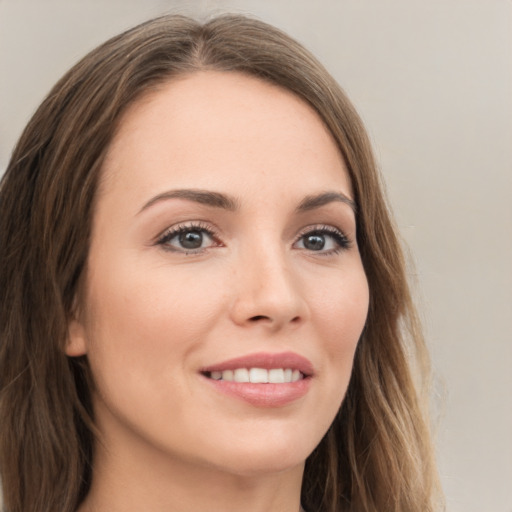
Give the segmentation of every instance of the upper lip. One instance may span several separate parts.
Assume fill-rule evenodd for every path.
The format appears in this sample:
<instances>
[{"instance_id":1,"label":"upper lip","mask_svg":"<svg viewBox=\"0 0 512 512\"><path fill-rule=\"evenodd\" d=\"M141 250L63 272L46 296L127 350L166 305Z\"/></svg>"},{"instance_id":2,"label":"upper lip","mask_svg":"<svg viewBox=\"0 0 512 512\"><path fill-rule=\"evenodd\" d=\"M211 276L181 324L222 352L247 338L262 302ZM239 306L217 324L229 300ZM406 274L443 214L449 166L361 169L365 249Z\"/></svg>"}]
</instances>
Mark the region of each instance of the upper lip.
<instances>
[{"instance_id":1,"label":"upper lip","mask_svg":"<svg viewBox=\"0 0 512 512\"><path fill-rule=\"evenodd\" d=\"M218 371L233 370L240 368L254 368L273 369L280 368L287 369L287 368L299 370L304 376L311 376L314 372L312 363L306 358L296 353L292 352L270 353L260 352L237 357L208 366L201 369L202 373Z\"/></svg>"}]
</instances>

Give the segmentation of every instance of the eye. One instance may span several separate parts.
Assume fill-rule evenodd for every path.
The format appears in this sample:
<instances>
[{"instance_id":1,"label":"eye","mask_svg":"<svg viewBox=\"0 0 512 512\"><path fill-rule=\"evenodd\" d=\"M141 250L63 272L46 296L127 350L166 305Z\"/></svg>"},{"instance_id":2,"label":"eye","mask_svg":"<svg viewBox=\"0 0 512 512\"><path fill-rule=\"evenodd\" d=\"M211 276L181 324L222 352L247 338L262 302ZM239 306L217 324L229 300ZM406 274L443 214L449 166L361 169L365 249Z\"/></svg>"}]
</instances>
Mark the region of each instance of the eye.
<instances>
[{"instance_id":1,"label":"eye","mask_svg":"<svg viewBox=\"0 0 512 512\"><path fill-rule=\"evenodd\" d=\"M331 226L323 226L317 228L309 229L304 233L301 234L298 240L295 244L295 248L303 249L308 251L331 254L334 254L344 249L348 249L350 246L350 241L343 232Z\"/></svg>"},{"instance_id":2,"label":"eye","mask_svg":"<svg viewBox=\"0 0 512 512\"><path fill-rule=\"evenodd\" d=\"M157 241L157 245L161 245L166 250L178 252L182 252L188 254L201 252L202 250L219 245L212 230L199 224L191 224L184 226L179 226L168 229Z\"/></svg>"}]
</instances>

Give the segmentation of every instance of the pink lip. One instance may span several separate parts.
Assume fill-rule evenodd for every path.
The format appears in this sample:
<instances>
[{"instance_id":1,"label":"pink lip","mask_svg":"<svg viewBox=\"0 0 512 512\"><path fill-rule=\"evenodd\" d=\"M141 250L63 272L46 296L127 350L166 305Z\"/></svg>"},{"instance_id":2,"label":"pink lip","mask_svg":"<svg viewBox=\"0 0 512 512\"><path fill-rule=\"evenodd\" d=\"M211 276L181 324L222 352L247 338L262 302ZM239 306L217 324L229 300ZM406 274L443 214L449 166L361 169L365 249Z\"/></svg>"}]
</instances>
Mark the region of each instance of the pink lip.
<instances>
[{"instance_id":1,"label":"pink lip","mask_svg":"<svg viewBox=\"0 0 512 512\"><path fill-rule=\"evenodd\" d=\"M201 372L204 376L205 380L219 392L243 401L257 407L269 408L276 407L282 407L296 401L307 393L311 384L311 377L314 373L312 363L301 355L290 352L276 354L266 353L257 353L232 359L203 368ZM267 369L280 368L298 369L305 377L295 382L276 384L267 383L263 384L243 383L210 379L204 374L214 371L234 370L238 368L263 368Z\"/></svg>"}]
</instances>

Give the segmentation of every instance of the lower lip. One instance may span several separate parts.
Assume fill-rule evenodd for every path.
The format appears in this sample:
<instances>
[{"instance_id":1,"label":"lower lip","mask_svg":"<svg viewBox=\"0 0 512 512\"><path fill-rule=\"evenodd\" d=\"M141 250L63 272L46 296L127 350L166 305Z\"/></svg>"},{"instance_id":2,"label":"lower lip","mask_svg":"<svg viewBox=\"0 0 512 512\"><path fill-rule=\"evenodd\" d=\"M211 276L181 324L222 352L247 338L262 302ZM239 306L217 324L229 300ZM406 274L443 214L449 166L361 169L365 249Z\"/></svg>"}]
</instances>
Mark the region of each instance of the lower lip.
<instances>
[{"instance_id":1,"label":"lower lip","mask_svg":"<svg viewBox=\"0 0 512 512\"><path fill-rule=\"evenodd\" d=\"M243 383L231 381L216 380L204 377L216 390L228 395L246 402L253 406L265 408L280 407L288 405L304 396L308 392L311 382L311 378L307 377L292 383L273 384L269 383L256 384L252 383Z\"/></svg>"}]
</instances>

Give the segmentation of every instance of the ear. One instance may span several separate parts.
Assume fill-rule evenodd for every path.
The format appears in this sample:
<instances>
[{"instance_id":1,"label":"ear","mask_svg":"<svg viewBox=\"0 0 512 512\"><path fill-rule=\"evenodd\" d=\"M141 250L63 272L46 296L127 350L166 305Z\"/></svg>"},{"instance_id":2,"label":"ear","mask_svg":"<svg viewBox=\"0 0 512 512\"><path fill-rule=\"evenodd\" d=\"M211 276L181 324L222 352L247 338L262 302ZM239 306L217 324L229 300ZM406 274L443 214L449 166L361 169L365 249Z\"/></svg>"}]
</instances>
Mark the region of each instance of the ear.
<instances>
[{"instance_id":1,"label":"ear","mask_svg":"<svg viewBox=\"0 0 512 512\"><path fill-rule=\"evenodd\" d=\"M84 325L78 320L74 318L69 321L68 328L68 338L66 343L65 352L67 356L73 357L84 356L87 352L87 340Z\"/></svg>"}]
</instances>

